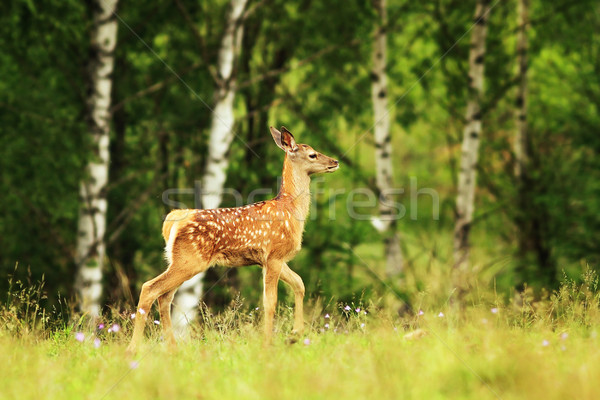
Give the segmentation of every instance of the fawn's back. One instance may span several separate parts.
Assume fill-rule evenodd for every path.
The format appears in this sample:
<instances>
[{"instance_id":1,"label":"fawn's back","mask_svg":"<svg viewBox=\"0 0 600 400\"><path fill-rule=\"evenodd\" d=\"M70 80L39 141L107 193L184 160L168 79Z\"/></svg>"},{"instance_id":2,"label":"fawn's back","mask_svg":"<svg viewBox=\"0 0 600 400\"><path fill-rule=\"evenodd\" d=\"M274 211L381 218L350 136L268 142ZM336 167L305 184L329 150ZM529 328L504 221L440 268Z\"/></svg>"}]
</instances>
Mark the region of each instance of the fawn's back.
<instances>
[{"instance_id":1,"label":"fawn's back","mask_svg":"<svg viewBox=\"0 0 600 400\"><path fill-rule=\"evenodd\" d=\"M260 202L241 207L232 208L175 210L168 214L163 225L163 235L167 244L166 255L171 263L173 249L177 243L178 248L186 242L191 247L198 257L204 259L211 265L217 264L225 266L243 266L263 263L272 256L287 262L300 250L303 226L303 222L294 217L293 199L277 199Z\"/></svg>"}]
</instances>

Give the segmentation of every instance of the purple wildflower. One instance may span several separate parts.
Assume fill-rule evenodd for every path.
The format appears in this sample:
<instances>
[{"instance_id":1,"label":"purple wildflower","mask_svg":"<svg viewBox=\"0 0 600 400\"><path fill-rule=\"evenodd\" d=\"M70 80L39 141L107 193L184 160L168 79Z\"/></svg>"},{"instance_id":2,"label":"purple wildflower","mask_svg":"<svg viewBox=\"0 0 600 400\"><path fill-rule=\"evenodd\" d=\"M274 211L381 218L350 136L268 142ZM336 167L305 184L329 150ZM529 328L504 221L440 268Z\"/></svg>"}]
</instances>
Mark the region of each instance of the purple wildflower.
<instances>
[{"instance_id":1,"label":"purple wildflower","mask_svg":"<svg viewBox=\"0 0 600 400\"><path fill-rule=\"evenodd\" d=\"M497 307L495 307L490 310L493 314L497 314L498 312L499 311Z\"/></svg>"},{"instance_id":2,"label":"purple wildflower","mask_svg":"<svg viewBox=\"0 0 600 400\"><path fill-rule=\"evenodd\" d=\"M139 364L139 362L137 361L134 361L130 362L130 369L134 369L138 368Z\"/></svg>"},{"instance_id":3,"label":"purple wildflower","mask_svg":"<svg viewBox=\"0 0 600 400\"><path fill-rule=\"evenodd\" d=\"M83 342L85 340L85 336L83 332L77 332L75 335L75 339L80 342Z\"/></svg>"},{"instance_id":4,"label":"purple wildflower","mask_svg":"<svg viewBox=\"0 0 600 400\"><path fill-rule=\"evenodd\" d=\"M421 308L418 313L419 317L420 316L424 315L424 312Z\"/></svg>"},{"instance_id":5,"label":"purple wildflower","mask_svg":"<svg viewBox=\"0 0 600 400\"><path fill-rule=\"evenodd\" d=\"M99 338L95 338L93 342L93 344L95 348L99 348L101 345L101 340Z\"/></svg>"},{"instance_id":6,"label":"purple wildflower","mask_svg":"<svg viewBox=\"0 0 600 400\"><path fill-rule=\"evenodd\" d=\"M327 329L329 329L330 326L329 323L327 323L323 326Z\"/></svg>"},{"instance_id":7,"label":"purple wildflower","mask_svg":"<svg viewBox=\"0 0 600 400\"><path fill-rule=\"evenodd\" d=\"M104 329L105 325L102 323L101 322L98 326L99 331L100 330Z\"/></svg>"},{"instance_id":8,"label":"purple wildflower","mask_svg":"<svg viewBox=\"0 0 600 400\"><path fill-rule=\"evenodd\" d=\"M542 342L542 346L547 347L545 346L549 346L550 342L548 340L544 339Z\"/></svg>"},{"instance_id":9,"label":"purple wildflower","mask_svg":"<svg viewBox=\"0 0 600 400\"><path fill-rule=\"evenodd\" d=\"M309 338L306 338L306 340L305 338L303 342L305 346L306 344L307 346L311 344L311 342Z\"/></svg>"},{"instance_id":10,"label":"purple wildflower","mask_svg":"<svg viewBox=\"0 0 600 400\"><path fill-rule=\"evenodd\" d=\"M347 304L344 308L345 311L350 311L351 309L352 308L348 305Z\"/></svg>"},{"instance_id":11,"label":"purple wildflower","mask_svg":"<svg viewBox=\"0 0 600 400\"><path fill-rule=\"evenodd\" d=\"M324 317L325 319L329 319L330 317L331 316L327 313Z\"/></svg>"},{"instance_id":12,"label":"purple wildflower","mask_svg":"<svg viewBox=\"0 0 600 400\"><path fill-rule=\"evenodd\" d=\"M355 311L358 313L360 313L361 309L360 308L356 308Z\"/></svg>"}]
</instances>

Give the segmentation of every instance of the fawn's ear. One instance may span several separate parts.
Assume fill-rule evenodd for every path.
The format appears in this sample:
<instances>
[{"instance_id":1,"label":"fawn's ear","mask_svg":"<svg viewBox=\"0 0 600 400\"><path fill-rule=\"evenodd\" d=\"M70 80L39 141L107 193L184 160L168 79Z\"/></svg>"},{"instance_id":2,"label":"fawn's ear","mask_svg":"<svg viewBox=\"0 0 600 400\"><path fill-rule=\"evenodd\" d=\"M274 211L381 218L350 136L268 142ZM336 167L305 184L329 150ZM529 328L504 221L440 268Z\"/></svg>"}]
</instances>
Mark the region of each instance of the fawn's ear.
<instances>
[{"instance_id":1,"label":"fawn's ear","mask_svg":"<svg viewBox=\"0 0 600 400\"><path fill-rule=\"evenodd\" d=\"M283 150L287 152L289 151L293 152L299 149L292 134L286 128L282 126L280 131L270 126L271 133L276 144Z\"/></svg>"}]
</instances>

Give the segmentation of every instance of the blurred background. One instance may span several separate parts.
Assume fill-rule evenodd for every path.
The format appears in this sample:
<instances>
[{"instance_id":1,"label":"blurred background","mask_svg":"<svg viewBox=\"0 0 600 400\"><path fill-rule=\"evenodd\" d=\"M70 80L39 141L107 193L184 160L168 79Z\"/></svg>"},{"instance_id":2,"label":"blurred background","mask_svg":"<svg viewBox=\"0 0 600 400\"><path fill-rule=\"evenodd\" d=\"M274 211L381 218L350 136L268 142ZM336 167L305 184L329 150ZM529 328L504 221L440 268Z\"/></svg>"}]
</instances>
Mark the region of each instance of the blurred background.
<instances>
[{"instance_id":1,"label":"blurred background","mask_svg":"<svg viewBox=\"0 0 600 400\"><path fill-rule=\"evenodd\" d=\"M0 5L0 174L0 291L8 291L9 276L27 282L44 280L48 305L62 297L80 304L81 310L96 315L109 306L133 307L142 283L164 270L162 219L175 206L236 206L234 195L203 201L198 188L235 189L246 200L253 190L262 189L255 201L275 196L284 156L271 139L268 127L285 125L299 141L341 161L340 171L316 179L311 216L305 227L303 250L289 265L304 278L308 298L329 302L377 301L386 295L413 305L426 294L429 302L441 302L485 286L508 298L525 287L553 289L565 276L577 278L585 267L597 268L600 254L600 6L597 1L485 0L388 1L159 0L144 4L125 0L40 2L12 0ZM239 293L250 305L259 304L262 291L260 267L226 270L216 268L188 287L188 294L216 309L227 306ZM293 298L282 286L282 298Z\"/></svg>"}]
</instances>

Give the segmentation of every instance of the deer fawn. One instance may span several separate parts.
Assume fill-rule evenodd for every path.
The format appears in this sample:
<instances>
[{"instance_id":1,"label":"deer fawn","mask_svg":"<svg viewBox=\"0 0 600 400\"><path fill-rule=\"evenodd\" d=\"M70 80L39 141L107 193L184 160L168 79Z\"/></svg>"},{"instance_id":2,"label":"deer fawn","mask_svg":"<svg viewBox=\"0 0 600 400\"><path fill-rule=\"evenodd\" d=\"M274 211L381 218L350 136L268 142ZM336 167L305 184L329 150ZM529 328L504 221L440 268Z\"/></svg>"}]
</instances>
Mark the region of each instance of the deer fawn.
<instances>
[{"instance_id":1,"label":"deer fawn","mask_svg":"<svg viewBox=\"0 0 600 400\"><path fill-rule=\"evenodd\" d=\"M172 327L170 308L175 292L182 283L213 265L234 266L260 265L263 269L263 291L265 342L269 343L272 335L274 314L277 302L277 285L280 278L292 288L295 294L294 324L293 331L300 335L303 330L303 301L305 288L301 277L289 268L287 264L300 250L304 225L310 207L310 175L317 173L333 172L339 168L338 161L315 151L311 146L296 143L292 134L284 127L279 131L271 126L271 133L275 142L285 153L280 192L275 199L235 208L185 210L175 210L168 214L163 224L162 233L166 243L166 256L169 265L166 271L143 285L136 314L133 336L127 352L133 353L142 336L148 314L154 301L157 300L165 338L171 346L176 345Z\"/></svg>"}]
</instances>

